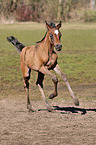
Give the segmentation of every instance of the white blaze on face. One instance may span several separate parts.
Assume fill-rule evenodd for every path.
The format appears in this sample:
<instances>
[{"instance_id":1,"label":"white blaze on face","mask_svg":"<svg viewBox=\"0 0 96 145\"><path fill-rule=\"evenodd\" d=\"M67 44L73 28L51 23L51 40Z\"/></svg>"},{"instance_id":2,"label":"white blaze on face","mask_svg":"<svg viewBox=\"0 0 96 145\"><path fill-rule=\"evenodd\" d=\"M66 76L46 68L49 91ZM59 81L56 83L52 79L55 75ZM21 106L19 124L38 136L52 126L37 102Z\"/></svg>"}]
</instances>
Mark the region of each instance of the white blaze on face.
<instances>
[{"instance_id":1,"label":"white blaze on face","mask_svg":"<svg viewBox=\"0 0 96 145\"><path fill-rule=\"evenodd\" d=\"M60 31L56 30L53 32L57 35L60 33L58 32Z\"/></svg>"}]
</instances>

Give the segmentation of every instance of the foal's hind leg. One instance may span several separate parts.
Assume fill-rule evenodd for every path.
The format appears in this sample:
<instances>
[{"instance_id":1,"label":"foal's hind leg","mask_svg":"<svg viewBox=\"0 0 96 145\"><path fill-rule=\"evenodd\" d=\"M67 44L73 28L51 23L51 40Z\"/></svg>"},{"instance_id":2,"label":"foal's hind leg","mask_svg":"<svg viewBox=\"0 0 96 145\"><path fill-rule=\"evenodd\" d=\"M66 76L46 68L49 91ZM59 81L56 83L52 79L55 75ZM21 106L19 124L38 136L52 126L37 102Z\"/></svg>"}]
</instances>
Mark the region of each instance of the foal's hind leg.
<instances>
[{"instance_id":1,"label":"foal's hind leg","mask_svg":"<svg viewBox=\"0 0 96 145\"><path fill-rule=\"evenodd\" d=\"M29 81L30 77L31 69L29 68L25 65L22 65L21 63L21 68L23 75L24 83L24 87L26 91L27 101L27 109L30 111L34 112L33 108L32 108L29 95Z\"/></svg>"},{"instance_id":2,"label":"foal's hind leg","mask_svg":"<svg viewBox=\"0 0 96 145\"><path fill-rule=\"evenodd\" d=\"M71 88L67 79L67 77L61 70L58 64L57 64L55 68L54 69L55 72L58 73L66 84L72 98L73 98L73 102L74 102L76 106L79 106L79 100L75 97L74 93Z\"/></svg>"}]
</instances>

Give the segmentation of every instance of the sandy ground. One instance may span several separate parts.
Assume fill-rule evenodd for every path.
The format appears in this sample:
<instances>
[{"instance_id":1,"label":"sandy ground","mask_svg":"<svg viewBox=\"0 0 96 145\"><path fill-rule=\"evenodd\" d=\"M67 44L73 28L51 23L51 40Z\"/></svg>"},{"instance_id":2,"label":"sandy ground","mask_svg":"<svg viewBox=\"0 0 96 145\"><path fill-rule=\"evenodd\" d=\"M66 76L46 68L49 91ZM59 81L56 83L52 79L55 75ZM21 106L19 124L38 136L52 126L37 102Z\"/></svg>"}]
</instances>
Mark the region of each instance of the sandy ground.
<instances>
[{"instance_id":1,"label":"sandy ground","mask_svg":"<svg viewBox=\"0 0 96 145\"><path fill-rule=\"evenodd\" d=\"M58 106L56 112L52 113L48 112L44 103L42 100L35 100L33 99L32 103L37 112L31 113L33 112L28 112L26 108L26 103L25 96L23 93L18 95L16 89L16 93L14 93L14 99L12 94L10 94L6 96L1 94L0 105L0 145L96 145L96 85L92 85L88 86L84 85L77 87L74 86L73 89L76 90L79 95L78 97L80 101L80 106L78 107L74 106L72 100L69 96L67 97L68 94L66 88L64 92L64 90L63 85L59 86L59 95L58 97L53 99L54 100L48 100L52 106ZM34 90L34 94L36 95L36 90ZM61 96L65 96L65 98L63 97L59 97Z\"/></svg>"}]
</instances>

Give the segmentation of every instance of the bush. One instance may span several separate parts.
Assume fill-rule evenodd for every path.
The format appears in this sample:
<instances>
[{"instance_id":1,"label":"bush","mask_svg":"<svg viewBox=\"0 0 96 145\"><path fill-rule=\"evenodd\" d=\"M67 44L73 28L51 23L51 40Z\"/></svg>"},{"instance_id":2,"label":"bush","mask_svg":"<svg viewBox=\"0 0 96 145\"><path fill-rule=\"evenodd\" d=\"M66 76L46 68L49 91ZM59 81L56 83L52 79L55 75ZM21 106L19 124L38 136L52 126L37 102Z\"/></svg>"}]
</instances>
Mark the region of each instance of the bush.
<instances>
[{"instance_id":1,"label":"bush","mask_svg":"<svg viewBox=\"0 0 96 145\"><path fill-rule=\"evenodd\" d=\"M52 0L47 1L49 0L44 0L40 1L42 0L38 0L36 1L29 2L31 3L27 5L26 4L22 4L18 6L15 14L15 17L17 21L37 21L39 22L43 20L43 21L45 20L49 21L53 20L52 21L56 20L57 10L58 7L56 2L55 4L55 0L50 1Z\"/></svg>"},{"instance_id":2,"label":"bush","mask_svg":"<svg viewBox=\"0 0 96 145\"><path fill-rule=\"evenodd\" d=\"M25 5L23 4L19 6L16 11L15 16L16 20L19 21L23 21L23 22L27 21L31 21L33 16L32 13L33 15L32 7L29 5Z\"/></svg>"},{"instance_id":3,"label":"bush","mask_svg":"<svg viewBox=\"0 0 96 145\"><path fill-rule=\"evenodd\" d=\"M86 22L96 22L96 11L91 11L87 10L89 11L85 11L84 16L85 23Z\"/></svg>"}]
</instances>

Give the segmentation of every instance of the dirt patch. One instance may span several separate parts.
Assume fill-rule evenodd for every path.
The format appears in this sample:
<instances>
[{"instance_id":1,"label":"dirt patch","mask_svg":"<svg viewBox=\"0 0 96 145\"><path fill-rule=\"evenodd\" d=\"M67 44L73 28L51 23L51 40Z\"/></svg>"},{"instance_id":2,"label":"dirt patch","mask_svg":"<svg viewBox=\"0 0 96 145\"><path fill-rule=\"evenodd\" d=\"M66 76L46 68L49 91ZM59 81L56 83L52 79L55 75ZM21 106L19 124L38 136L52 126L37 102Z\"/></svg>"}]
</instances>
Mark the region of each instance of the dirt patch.
<instances>
[{"instance_id":1,"label":"dirt patch","mask_svg":"<svg viewBox=\"0 0 96 145\"><path fill-rule=\"evenodd\" d=\"M79 95L80 105L79 107L75 107L73 104L72 99L69 97L66 88L64 92L64 90L63 85L59 86L59 94L58 98L54 98L54 100L48 100L52 106L58 106L56 111L55 113L51 113L46 110L46 107L42 100L37 100L37 101L33 99L32 103L36 112L32 113L27 111L26 106L25 95L23 94L19 94L18 96L14 93L15 97L13 99L12 94L7 96L1 96L0 103L0 144L3 145L95 145L96 143L96 90L96 85L87 86L83 85L78 87L73 86L73 89L76 90ZM36 94L36 90L34 90L35 95ZM59 97L61 96L65 95L64 96L66 97Z\"/></svg>"}]
</instances>

